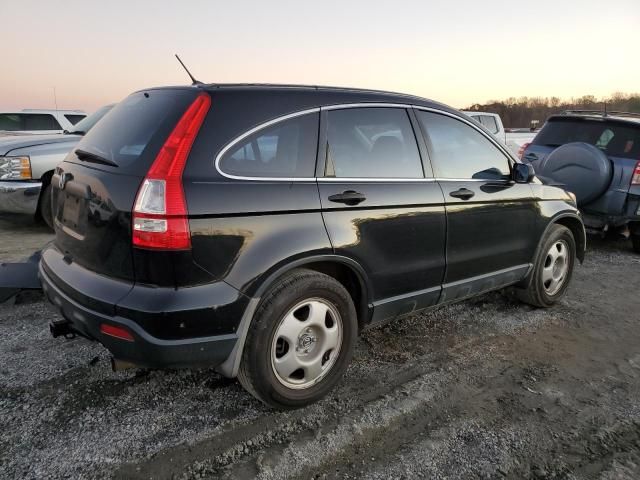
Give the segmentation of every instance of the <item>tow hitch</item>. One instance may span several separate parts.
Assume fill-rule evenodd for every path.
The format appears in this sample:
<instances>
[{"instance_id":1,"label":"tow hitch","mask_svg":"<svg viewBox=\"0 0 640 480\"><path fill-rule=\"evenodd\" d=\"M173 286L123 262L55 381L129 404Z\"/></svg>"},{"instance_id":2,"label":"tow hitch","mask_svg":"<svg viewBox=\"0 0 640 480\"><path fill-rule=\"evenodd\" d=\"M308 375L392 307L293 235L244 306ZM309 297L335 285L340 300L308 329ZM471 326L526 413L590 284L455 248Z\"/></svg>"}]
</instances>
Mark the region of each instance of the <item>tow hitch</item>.
<instances>
[{"instance_id":1,"label":"tow hitch","mask_svg":"<svg viewBox=\"0 0 640 480\"><path fill-rule=\"evenodd\" d=\"M41 284L38 275L38 266L41 256L41 251L37 251L28 258L27 262L11 263L0 263L0 303L4 302L17 294L23 290L41 290Z\"/></svg>"}]
</instances>

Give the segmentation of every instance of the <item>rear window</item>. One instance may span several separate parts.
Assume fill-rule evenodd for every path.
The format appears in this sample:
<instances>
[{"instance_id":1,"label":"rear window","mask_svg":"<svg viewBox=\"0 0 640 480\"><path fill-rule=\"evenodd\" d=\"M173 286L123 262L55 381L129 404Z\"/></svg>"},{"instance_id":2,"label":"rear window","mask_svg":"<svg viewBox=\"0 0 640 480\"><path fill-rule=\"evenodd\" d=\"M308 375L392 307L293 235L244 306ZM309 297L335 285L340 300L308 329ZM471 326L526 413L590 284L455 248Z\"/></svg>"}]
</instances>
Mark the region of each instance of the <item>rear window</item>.
<instances>
[{"instance_id":1,"label":"rear window","mask_svg":"<svg viewBox=\"0 0 640 480\"><path fill-rule=\"evenodd\" d=\"M117 164L119 172L128 173L145 174L162 145L188 106L195 97L196 92L191 90L179 90L165 89L134 93L119 103L100 120L83 138L76 148L95 154ZM99 168L105 168L101 164Z\"/></svg>"},{"instance_id":2,"label":"rear window","mask_svg":"<svg viewBox=\"0 0 640 480\"><path fill-rule=\"evenodd\" d=\"M609 156L631 158L640 158L640 128L636 128L609 121L598 121L568 118L549 120L535 138L532 144L554 147L573 142L585 142L600 148Z\"/></svg>"},{"instance_id":3,"label":"rear window","mask_svg":"<svg viewBox=\"0 0 640 480\"><path fill-rule=\"evenodd\" d=\"M17 113L15 114L0 114L0 130L15 131L35 131L58 130L62 129L60 125L53 115L47 114L27 114Z\"/></svg>"}]
</instances>

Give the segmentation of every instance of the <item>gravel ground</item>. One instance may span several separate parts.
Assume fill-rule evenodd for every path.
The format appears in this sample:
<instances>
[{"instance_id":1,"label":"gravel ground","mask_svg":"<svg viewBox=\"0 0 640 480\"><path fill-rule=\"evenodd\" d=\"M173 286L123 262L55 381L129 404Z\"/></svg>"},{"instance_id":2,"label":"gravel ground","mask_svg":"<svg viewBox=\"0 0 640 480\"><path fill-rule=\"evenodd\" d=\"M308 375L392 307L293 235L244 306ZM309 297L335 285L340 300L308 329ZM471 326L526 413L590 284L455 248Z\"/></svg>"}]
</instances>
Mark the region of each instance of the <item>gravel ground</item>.
<instances>
[{"instance_id":1,"label":"gravel ground","mask_svg":"<svg viewBox=\"0 0 640 480\"><path fill-rule=\"evenodd\" d=\"M568 296L553 309L537 310L496 292L457 305L410 317L363 333L353 363L343 381L328 398L306 409L285 413L269 410L242 390L238 383L221 377L211 370L152 371L140 370L112 373L106 350L85 340L54 340L48 335L47 324L55 315L37 294L22 295L13 305L0 305L0 478L305 478L508 478L513 479L640 478L640 256L632 253L628 242L592 239L585 264L577 268ZM23 258L50 238L46 231L21 220L0 218L0 252L2 260Z\"/></svg>"}]
</instances>

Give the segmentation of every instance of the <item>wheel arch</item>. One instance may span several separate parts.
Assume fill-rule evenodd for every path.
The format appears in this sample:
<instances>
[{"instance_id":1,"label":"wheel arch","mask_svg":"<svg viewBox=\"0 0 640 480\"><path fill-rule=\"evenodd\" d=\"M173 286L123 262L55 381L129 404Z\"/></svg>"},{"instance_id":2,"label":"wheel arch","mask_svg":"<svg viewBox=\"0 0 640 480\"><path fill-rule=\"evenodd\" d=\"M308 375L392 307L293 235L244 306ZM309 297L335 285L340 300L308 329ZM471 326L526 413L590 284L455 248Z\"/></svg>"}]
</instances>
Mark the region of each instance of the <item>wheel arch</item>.
<instances>
[{"instance_id":1,"label":"wheel arch","mask_svg":"<svg viewBox=\"0 0 640 480\"><path fill-rule=\"evenodd\" d=\"M551 220L544 231L543 236L545 235L552 225L557 224L567 227L573 234L576 245L576 256L582 264L585 258L586 244L586 233L583 222L579 216L575 214L565 213L567 214L559 214Z\"/></svg>"},{"instance_id":2,"label":"wheel arch","mask_svg":"<svg viewBox=\"0 0 640 480\"><path fill-rule=\"evenodd\" d=\"M237 331L238 340L233 350L227 359L221 365L217 367L217 371L223 375L232 378L237 377L248 331L261 299L278 280L295 269L304 268L320 272L329 275L343 285L353 300L357 313L359 330L370 322L372 311L370 304L371 287L364 270L360 264L354 260L340 255L325 254L306 257L290 261L276 269L263 280L252 295L249 303L240 321Z\"/></svg>"},{"instance_id":3,"label":"wheel arch","mask_svg":"<svg viewBox=\"0 0 640 480\"><path fill-rule=\"evenodd\" d=\"M257 288L255 296L262 297L271 286L280 278L295 269L304 268L320 272L332 277L344 286L353 300L358 316L358 322L360 329L370 321L370 297L371 289L364 270L355 260L339 255L316 255L288 262L270 274Z\"/></svg>"}]
</instances>

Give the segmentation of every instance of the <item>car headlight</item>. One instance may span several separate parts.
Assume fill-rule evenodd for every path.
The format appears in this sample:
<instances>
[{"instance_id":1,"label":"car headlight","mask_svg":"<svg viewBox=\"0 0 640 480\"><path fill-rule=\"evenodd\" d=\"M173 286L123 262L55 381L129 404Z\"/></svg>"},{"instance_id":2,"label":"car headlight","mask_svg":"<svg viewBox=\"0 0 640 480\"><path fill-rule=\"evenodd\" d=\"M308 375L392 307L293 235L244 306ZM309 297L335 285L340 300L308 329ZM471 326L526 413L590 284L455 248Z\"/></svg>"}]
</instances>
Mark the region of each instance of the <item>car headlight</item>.
<instances>
[{"instance_id":1,"label":"car headlight","mask_svg":"<svg viewBox=\"0 0 640 480\"><path fill-rule=\"evenodd\" d=\"M0 180L23 180L32 178L31 165L29 156L0 156Z\"/></svg>"}]
</instances>

